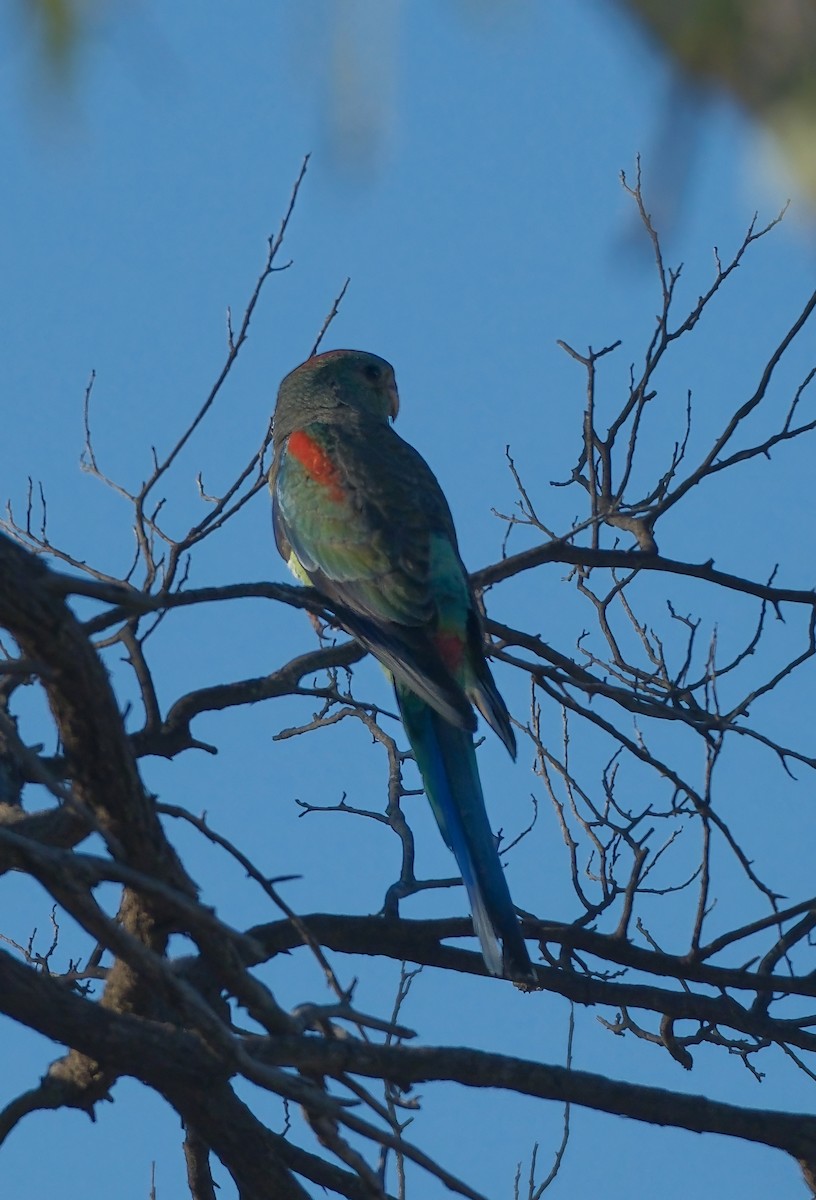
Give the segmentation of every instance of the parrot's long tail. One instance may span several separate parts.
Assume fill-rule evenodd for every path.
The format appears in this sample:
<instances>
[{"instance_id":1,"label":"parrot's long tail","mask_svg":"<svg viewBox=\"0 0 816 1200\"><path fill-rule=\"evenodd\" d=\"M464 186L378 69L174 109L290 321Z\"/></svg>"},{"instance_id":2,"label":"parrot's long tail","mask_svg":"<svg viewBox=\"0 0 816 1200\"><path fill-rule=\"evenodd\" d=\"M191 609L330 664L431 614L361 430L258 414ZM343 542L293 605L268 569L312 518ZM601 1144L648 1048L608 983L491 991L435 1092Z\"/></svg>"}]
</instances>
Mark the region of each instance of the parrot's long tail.
<instances>
[{"instance_id":1,"label":"parrot's long tail","mask_svg":"<svg viewBox=\"0 0 816 1200\"><path fill-rule=\"evenodd\" d=\"M452 725L421 699L397 682L395 689L404 726L420 771L427 796L444 839L456 858L470 902L474 926L486 965L491 974L517 980L530 980L534 974L485 809L472 734Z\"/></svg>"}]
</instances>

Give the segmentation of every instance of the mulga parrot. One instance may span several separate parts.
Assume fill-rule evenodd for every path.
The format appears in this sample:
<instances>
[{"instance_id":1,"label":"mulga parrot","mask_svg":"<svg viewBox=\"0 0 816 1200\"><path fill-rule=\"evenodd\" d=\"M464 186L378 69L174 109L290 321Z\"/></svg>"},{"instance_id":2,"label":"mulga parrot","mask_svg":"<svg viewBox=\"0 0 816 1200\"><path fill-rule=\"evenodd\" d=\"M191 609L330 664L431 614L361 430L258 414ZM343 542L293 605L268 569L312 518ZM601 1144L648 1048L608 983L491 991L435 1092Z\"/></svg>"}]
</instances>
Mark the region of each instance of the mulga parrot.
<instances>
[{"instance_id":1,"label":"mulga parrot","mask_svg":"<svg viewBox=\"0 0 816 1200\"><path fill-rule=\"evenodd\" d=\"M492 975L530 981L533 972L486 813L473 740L476 707L515 759L516 743L506 706L498 691L484 655L482 625L466 570L461 560L451 514L439 484L423 458L390 427L400 404L392 365L372 353L338 349L312 357L289 374L280 385L274 421L274 457L270 472L275 538L280 553L299 580L314 585L341 610L343 624L392 674L400 714L439 828L461 871L486 966Z\"/></svg>"}]
</instances>

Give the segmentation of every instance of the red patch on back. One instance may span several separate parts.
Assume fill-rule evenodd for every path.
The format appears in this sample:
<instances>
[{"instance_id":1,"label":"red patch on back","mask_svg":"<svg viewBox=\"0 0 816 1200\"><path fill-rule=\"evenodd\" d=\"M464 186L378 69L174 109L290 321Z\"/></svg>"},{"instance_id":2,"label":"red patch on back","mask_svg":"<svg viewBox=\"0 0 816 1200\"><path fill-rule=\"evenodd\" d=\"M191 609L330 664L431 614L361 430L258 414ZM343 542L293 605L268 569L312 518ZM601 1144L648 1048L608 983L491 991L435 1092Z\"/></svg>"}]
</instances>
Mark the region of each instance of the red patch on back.
<instances>
[{"instance_id":1,"label":"red patch on back","mask_svg":"<svg viewBox=\"0 0 816 1200\"><path fill-rule=\"evenodd\" d=\"M328 489L332 500L339 502L344 499L344 493L336 466L320 444L303 430L297 430L291 434L288 441L287 450L303 467L311 478Z\"/></svg>"},{"instance_id":2,"label":"red patch on back","mask_svg":"<svg viewBox=\"0 0 816 1200\"><path fill-rule=\"evenodd\" d=\"M447 669L453 677L458 677L462 664L464 648L464 641L460 635L453 633L445 633L438 631L433 638L434 644Z\"/></svg>"}]
</instances>

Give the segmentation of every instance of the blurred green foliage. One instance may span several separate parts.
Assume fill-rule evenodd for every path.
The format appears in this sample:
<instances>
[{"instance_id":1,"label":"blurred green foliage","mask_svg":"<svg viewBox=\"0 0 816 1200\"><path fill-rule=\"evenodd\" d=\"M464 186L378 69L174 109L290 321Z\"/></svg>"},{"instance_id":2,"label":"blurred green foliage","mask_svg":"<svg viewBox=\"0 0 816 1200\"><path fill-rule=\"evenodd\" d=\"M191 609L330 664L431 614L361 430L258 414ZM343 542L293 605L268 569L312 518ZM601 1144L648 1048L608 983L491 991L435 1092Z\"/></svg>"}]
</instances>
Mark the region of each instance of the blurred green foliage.
<instances>
[{"instance_id":1,"label":"blurred green foliage","mask_svg":"<svg viewBox=\"0 0 816 1200\"><path fill-rule=\"evenodd\" d=\"M816 3L812 0L615 0L675 65L685 82L692 88L726 95L771 135L794 178L812 202L816 202Z\"/></svg>"},{"instance_id":2,"label":"blurred green foliage","mask_svg":"<svg viewBox=\"0 0 816 1200\"><path fill-rule=\"evenodd\" d=\"M86 0L16 0L21 21L28 26L40 45L44 63L51 71L61 74L69 69L74 51L79 41L84 12L87 8Z\"/></svg>"},{"instance_id":3,"label":"blurred green foliage","mask_svg":"<svg viewBox=\"0 0 816 1200\"><path fill-rule=\"evenodd\" d=\"M704 100L707 94L725 95L770 134L794 179L813 203L816 203L816 0L612 0L617 10L633 23L671 63L684 87ZM334 28L333 57L337 57L337 45L345 45L343 83L335 81L336 93L331 108L336 118L349 108L349 95L356 96L371 65L365 25L378 44L377 61L383 74L389 61L399 59L399 20L408 11L396 0L341 5L338 0L321 5L318 0L297 0ZM26 31L35 38L41 63L58 80L70 74L79 50L88 39L91 22L108 6L108 0L13 0ZM506 5L497 0L448 0L459 12L463 23L519 19L528 10L527 4ZM548 7L547 21L558 21L558 6ZM347 76L350 68L360 76L356 85ZM674 132L669 118L665 133L671 138ZM350 52L349 41L359 41L355 52ZM398 61L391 61L392 75L398 70Z\"/></svg>"}]
</instances>

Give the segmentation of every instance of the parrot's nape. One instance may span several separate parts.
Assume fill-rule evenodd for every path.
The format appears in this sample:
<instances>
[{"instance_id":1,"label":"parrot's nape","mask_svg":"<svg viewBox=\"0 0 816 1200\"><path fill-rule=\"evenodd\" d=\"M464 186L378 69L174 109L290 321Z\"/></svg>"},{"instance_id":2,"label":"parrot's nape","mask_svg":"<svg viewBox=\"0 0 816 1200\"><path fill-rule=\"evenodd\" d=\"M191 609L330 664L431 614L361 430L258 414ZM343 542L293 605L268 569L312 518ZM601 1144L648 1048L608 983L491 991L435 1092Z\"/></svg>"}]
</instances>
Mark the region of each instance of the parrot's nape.
<instances>
[{"instance_id":1,"label":"parrot's nape","mask_svg":"<svg viewBox=\"0 0 816 1200\"><path fill-rule=\"evenodd\" d=\"M286 376L280 387L273 427L274 456L270 476L277 547L295 574L342 607L342 624L392 673L398 706L430 803L443 836L455 856L466 888L485 963L491 974L529 983L535 977L486 814L473 740L476 707L515 758L516 745L510 719L484 655L482 624L468 576L460 557L451 514L439 484L423 458L390 427L399 407L393 367L379 356L361 351L337 350L314 356Z\"/></svg>"}]
</instances>

